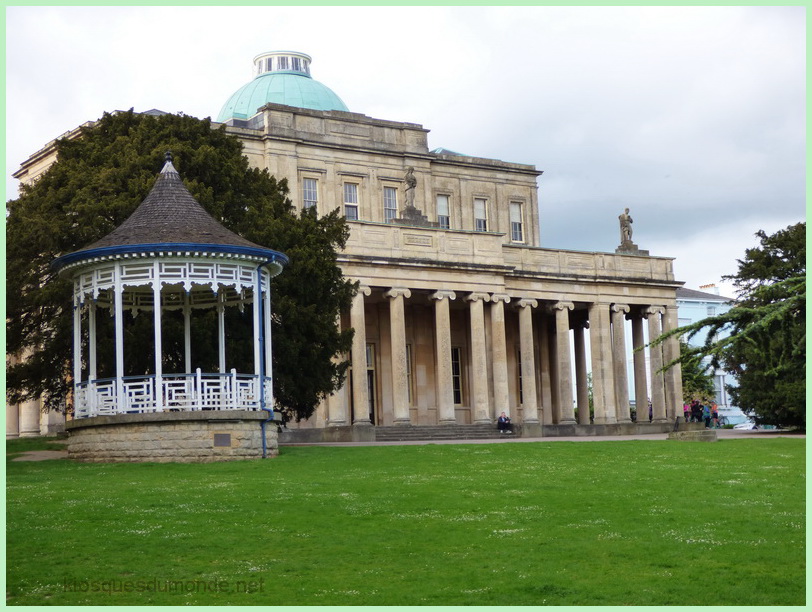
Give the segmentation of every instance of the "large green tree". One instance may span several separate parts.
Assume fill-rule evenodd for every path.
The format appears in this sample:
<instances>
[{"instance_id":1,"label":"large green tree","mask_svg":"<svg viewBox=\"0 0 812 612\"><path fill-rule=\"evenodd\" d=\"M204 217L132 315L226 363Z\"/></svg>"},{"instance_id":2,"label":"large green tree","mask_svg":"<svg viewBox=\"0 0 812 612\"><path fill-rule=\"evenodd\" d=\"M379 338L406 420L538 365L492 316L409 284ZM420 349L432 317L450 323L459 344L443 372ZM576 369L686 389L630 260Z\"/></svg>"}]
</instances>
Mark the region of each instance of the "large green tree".
<instances>
[{"instance_id":1,"label":"large green tree","mask_svg":"<svg viewBox=\"0 0 812 612\"><path fill-rule=\"evenodd\" d=\"M344 247L349 234L345 219L336 212L320 217L313 211L296 212L288 198L287 182L249 166L240 142L222 129L212 129L211 122L182 115L153 116L128 112L105 115L77 139L57 141L58 160L33 185L22 185L19 198L7 202L7 354L25 358L7 368L7 400L15 403L31 397L42 397L48 409L63 405L68 395L72 337L71 282L54 274L49 265L56 257L77 250L106 235L125 220L148 194L169 149L187 188L208 212L230 229L259 244L284 252L291 259L284 272L273 280L273 305L274 379L277 407L296 421L311 416L320 400L341 386L348 364L338 357L351 349L352 330L339 331L335 324L338 314L349 306L356 287L344 279L336 262L337 252ZM134 371L145 372L148 352L139 342L149 316L131 320L126 340L127 362ZM179 322L166 319L165 358L180 361ZM249 359L250 338L238 335L229 339L232 360ZM195 321L195 334L204 340L212 334L213 321L205 316ZM215 352L203 352L196 359L216 364ZM236 308L228 316L240 318Z\"/></svg>"},{"instance_id":2,"label":"large green tree","mask_svg":"<svg viewBox=\"0 0 812 612\"><path fill-rule=\"evenodd\" d=\"M724 278L733 282L737 295L732 308L727 312L675 330L654 341L656 345L669 336L686 334L689 338L703 330L707 331L706 341L700 346L691 347L680 360L710 355L712 365L724 367L735 376L737 384L728 386L732 403L755 418L758 423L801 427L805 427L806 408L805 397L806 337L805 326L806 270L806 225L803 221L768 236L763 230L756 233L761 245L746 250L744 258L738 261L738 273Z\"/></svg>"},{"instance_id":3,"label":"large green tree","mask_svg":"<svg viewBox=\"0 0 812 612\"><path fill-rule=\"evenodd\" d=\"M702 356L691 352L691 347L685 342L680 340L681 372L683 395L683 401L688 404L694 399L709 399L715 397L715 390L713 376L708 366L703 363Z\"/></svg>"}]
</instances>

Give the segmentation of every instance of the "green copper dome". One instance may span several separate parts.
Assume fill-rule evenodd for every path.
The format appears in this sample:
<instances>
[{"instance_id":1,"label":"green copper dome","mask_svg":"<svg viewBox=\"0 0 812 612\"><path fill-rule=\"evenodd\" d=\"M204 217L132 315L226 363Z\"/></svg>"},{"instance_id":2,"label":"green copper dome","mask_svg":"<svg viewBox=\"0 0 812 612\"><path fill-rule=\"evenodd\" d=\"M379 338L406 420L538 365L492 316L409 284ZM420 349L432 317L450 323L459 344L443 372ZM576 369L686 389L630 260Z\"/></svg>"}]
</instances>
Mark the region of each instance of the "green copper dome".
<instances>
[{"instance_id":1,"label":"green copper dome","mask_svg":"<svg viewBox=\"0 0 812 612\"><path fill-rule=\"evenodd\" d=\"M284 104L295 107L326 111L333 110L345 111L349 110L341 99L331 90L321 83L311 78L309 68L311 58L306 54L288 51L275 51L258 55L254 59L254 68L255 78L235 92L224 105L217 118L217 122L225 122L231 119L247 119L255 115L258 109L268 103Z\"/></svg>"}]
</instances>

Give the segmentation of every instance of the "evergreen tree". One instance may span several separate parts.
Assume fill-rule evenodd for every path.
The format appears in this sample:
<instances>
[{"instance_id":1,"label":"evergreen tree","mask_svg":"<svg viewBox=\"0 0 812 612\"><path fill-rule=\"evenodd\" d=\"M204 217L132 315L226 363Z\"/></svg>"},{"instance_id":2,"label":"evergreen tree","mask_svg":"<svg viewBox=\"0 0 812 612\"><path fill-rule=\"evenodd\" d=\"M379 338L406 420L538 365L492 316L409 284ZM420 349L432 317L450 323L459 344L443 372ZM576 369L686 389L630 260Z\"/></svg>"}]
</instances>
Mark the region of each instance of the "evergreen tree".
<instances>
[{"instance_id":1,"label":"evergreen tree","mask_svg":"<svg viewBox=\"0 0 812 612\"><path fill-rule=\"evenodd\" d=\"M68 279L56 276L49 266L55 258L85 246L106 235L124 221L148 194L169 150L188 190L215 219L253 242L286 253L291 263L272 281L274 362L273 367L277 407L296 420L311 417L319 401L341 386L348 364L337 358L351 350L352 330L337 331L335 318L349 306L356 287L344 279L336 262L337 252L344 247L350 230L337 212L319 218L312 210L296 213L289 199L286 180L277 180L264 170L250 168L239 141L225 132L225 128L212 129L210 121L181 115L151 116L129 112L106 114L77 139L57 141L58 160L33 185L22 185L18 199L7 202L7 353L23 360L7 367L7 401L14 403L41 396L49 410L64 404L69 394L72 350L72 284ZM139 326L148 316L128 327L126 361L136 372L150 356L137 339L145 337ZM165 352L168 360L180 360L179 323L167 315ZM250 359L250 351L239 350L250 341L250 337L230 337L231 360ZM200 338L213 337L214 318L204 316L195 321L194 332ZM216 348L198 358L216 364Z\"/></svg>"},{"instance_id":2,"label":"evergreen tree","mask_svg":"<svg viewBox=\"0 0 812 612\"><path fill-rule=\"evenodd\" d=\"M712 367L723 367L736 377L737 385L728 387L732 402L763 424L805 427L806 408L805 399L805 348L806 246L805 237L806 223L801 222L769 235L762 231L755 233L762 243L758 247L747 249L736 274L724 278L733 281L737 294L733 308L727 312L675 330L655 340L653 344L659 344L667 337L686 334L690 337L707 328L707 338L703 346L690 348L678 361L685 362L686 358L710 356Z\"/></svg>"},{"instance_id":3,"label":"evergreen tree","mask_svg":"<svg viewBox=\"0 0 812 612\"><path fill-rule=\"evenodd\" d=\"M681 367L681 371L683 394L683 401L688 404L694 399L704 400L715 397L715 389L713 380L713 376L706 365L703 365L701 355L691 354L691 349L687 343L680 341Z\"/></svg>"}]
</instances>

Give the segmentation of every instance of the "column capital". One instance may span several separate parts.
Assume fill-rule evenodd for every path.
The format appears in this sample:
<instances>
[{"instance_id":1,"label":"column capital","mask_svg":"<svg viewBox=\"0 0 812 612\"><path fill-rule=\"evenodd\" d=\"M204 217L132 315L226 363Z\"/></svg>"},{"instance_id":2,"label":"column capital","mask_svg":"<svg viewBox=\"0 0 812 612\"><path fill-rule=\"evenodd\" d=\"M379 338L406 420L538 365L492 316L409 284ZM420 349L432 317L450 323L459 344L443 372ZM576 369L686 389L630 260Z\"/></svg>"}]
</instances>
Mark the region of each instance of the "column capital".
<instances>
[{"instance_id":1,"label":"column capital","mask_svg":"<svg viewBox=\"0 0 812 612\"><path fill-rule=\"evenodd\" d=\"M409 298L411 297L411 293L410 289L403 287L393 287L383 293L383 296L387 298L396 298L401 297Z\"/></svg>"},{"instance_id":2,"label":"column capital","mask_svg":"<svg viewBox=\"0 0 812 612\"><path fill-rule=\"evenodd\" d=\"M500 302L508 303L512 300L509 295L502 293L493 293L490 297L491 302L495 303Z\"/></svg>"},{"instance_id":3,"label":"column capital","mask_svg":"<svg viewBox=\"0 0 812 612\"><path fill-rule=\"evenodd\" d=\"M480 292L473 292L462 298L467 302L475 302L481 300L484 302L490 302L490 296L488 293Z\"/></svg>"},{"instance_id":4,"label":"column capital","mask_svg":"<svg viewBox=\"0 0 812 612\"><path fill-rule=\"evenodd\" d=\"M447 298L450 300L456 299L456 292L449 290L438 290L428 296L430 300L437 300L439 301Z\"/></svg>"},{"instance_id":5,"label":"column capital","mask_svg":"<svg viewBox=\"0 0 812 612\"><path fill-rule=\"evenodd\" d=\"M547 305L546 309L550 312L569 310L571 311L574 310L574 302L567 302L561 301L551 304Z\"/></svg>"},{"instance_id":6,"label":"column capital","mask_svg":"<svg viewBox=\"0 0 812 612\"><path fill-rule=\"evenodd\" d=\"M653 315L664 314L665 310L665 306L650 306L643 310L643 314L646 318L649 315Z\"/></svg>"},{"instance_id":7,"label":"column capital","mask_svg":"<svg viewBox=\"0 0 812 612\"><path fill-rule=\"evenodd\" d=\"M517 307L522 308L530 307L535 309L538 305L538 300L529 298L520 298L516 303Z\"/></svg>"},{"instance_id":8,"label":"column capital","mask_svg":"<svg viewBox=\"0 0 812 612\"><path fill-rule=\"evenodd\" d=\"M615 313L630 313L630 306L626 304L620 304L616 303L611 305L611 311Z\"/></svg>"},{"instance_id":9,"label":"column capital","mask_svg":"<svg viewBox=\"0 0 812 612\"><path fill-rule=\"evenodd\" d=\"M371 295L371 289L369 286L365 285L359 285L358 288L356 295L360 295L369 296Z\"/></svg>"}]
</instances>

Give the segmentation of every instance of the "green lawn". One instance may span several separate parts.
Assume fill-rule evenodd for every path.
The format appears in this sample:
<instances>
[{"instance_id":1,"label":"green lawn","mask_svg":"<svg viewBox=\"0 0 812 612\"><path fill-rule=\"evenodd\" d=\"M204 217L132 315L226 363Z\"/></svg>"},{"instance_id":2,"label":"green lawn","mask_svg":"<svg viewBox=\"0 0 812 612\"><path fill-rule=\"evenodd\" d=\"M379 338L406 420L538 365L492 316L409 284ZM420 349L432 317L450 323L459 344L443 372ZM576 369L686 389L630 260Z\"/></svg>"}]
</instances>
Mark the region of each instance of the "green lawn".
<instances>
[{"instance_id":1,"label":"green lawn","mask_svg":"<svg viewBox=\"0 0 812 612\"><path fill-rule=\"evenodd\" d=\"M278 459L215 464L78 464L67 461L7 462L7 604L92 605L149 604L346 605L805 605L805 439L758 439L700 443L657 441L599 442L542 442L509 444L283 448Z\"/></svg>"}]
</instances>

